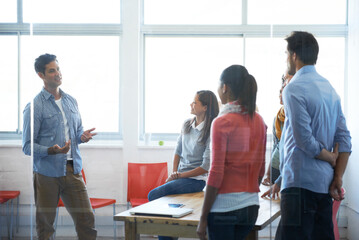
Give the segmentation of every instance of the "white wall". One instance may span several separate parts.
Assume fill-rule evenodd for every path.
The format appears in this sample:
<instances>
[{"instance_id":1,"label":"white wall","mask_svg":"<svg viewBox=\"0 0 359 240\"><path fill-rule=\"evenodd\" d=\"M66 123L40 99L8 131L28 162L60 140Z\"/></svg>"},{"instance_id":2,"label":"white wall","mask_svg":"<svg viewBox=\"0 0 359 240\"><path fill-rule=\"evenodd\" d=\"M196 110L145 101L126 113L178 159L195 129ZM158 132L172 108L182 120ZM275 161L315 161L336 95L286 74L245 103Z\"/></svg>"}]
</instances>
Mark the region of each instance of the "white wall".
<instances>
[{"instance_id":1,"label":"white wall","mask_svg":"<svg viewBox=\"0 0 359 240\"><path fill-rule=\"evenodd\" d=\"M128 157L126 160L123 153L124 151L122 146L115 147L91 146L80 146L83 159L83 164L87 180L87 186L90 197L115 198L119 204L126 204L127 192L127 162L168 162L169 170L172 169L172 158L174 147L134 147L138 150L136 154L139 158ZM31 204L33 200L32 169L30 168L31 164L31 158L23 154L19 144L13 145L8 144L0 146L0 190L21 190L20 204Z\"/></svg>"},{"instance_id":2,"label":"white wall","mask_svg":"<svg viewBox=\"0 0 359 240\"><path fill-rule=\"evenodd\" d=\"M32 181L32 173L30 165L30 159L23 154L20 146L12 145L7 144L7 145L0 147L0 190L20 190L21 203L30 203L30 196L33 200Z\"/></svg>"},{"instance_id":3,"label":"white wall","mask_svg":"<svg viewBox=\"0 0 359 240\"><path fill-rule=\"evenodd\" d=\"M130 156L124 159L124 146L106 146L86 145L80 146L83 159L83 165L87 180L88 193L90 197L108 198L112 198L116 199L116 213L126 210L127 192L127 162L168 162L168 168L172 170L172 159L174 148L169 146L157 147L137 146L137 140L136 145L132 147L137 151L134 155L138 158ZM31 158L22 154L21 142L17 141L16 143L5 142L0 142L0 190L20 190L20 231L15 236L29 237L32 229L34 237L36 234L34 227L35 221L34 207L30 207L34 202L32 179ZM112 220L112 206L107 207L96 210L96 226L99 236L104 236L109 237L113 235ZM60 209L57 232L57 236L76 236L75 230L71 219L65 209ZM5 207L1 207L0 216L0 221L1 229L0 236L7 236L6 228ZM124 237L123 223L117 223L117 235Z\"/></svg>"},{"instance_id":4,"label":"white wall","mask_svg":"<svg viewBox=\"0 0 359 240\"><path fill-rule=\"evenodd\" d=\"M359 168L359 153L356 147L359 146L359 110L358 106L359 100L359 83L358 79L359 75L359 17L359 1L355 0L350 0L348 5L349 27L348 50L348 87L347 98L348 102L347 113L347 119L349 130L351 131L353 148L346 171L344 182L347 192L346 196L348 223L348 239L358 239L359 233L359 187L358 189L359 176L358 172Z\"/></svg>"}]
</instances>

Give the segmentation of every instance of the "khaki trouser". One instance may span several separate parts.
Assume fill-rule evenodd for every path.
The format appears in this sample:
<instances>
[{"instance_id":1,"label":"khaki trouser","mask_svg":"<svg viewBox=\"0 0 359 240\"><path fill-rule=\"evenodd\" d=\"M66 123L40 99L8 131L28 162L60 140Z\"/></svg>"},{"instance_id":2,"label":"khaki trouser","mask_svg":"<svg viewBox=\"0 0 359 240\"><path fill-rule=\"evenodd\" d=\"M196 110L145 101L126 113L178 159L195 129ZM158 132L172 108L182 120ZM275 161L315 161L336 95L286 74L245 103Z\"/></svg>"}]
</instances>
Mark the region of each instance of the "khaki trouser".
<instances>
[{"instance_id":1,"label":"khaki trouser","mask_svg":"<svg viewBox=\"0 0 359 240\"><path fill-rule=\"evenodd\" d=\"M54 226L53 226L56 214L56 210L60 196L75 225L78 237L81 240L89 240L96 239L97 231L95 228L94 214L90 203L85 185L81 174L73 174L73 166L67 163L67 173L65 177L48 177L34 172L34 187L36 211L36 228L39 240L44 240L53 239L53 235L55 231Z\"/></svg>"}]
</instances>

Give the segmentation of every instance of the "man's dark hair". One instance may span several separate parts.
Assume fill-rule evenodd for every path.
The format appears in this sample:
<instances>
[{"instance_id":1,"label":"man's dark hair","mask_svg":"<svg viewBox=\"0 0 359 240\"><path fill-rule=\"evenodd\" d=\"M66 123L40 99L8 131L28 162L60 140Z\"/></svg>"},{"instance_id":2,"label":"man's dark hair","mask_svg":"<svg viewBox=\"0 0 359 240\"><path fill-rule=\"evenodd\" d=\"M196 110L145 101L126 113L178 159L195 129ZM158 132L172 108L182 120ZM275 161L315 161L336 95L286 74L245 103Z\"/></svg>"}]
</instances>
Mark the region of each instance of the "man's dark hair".
<instances>
[{"instance_id":1,"label":"man's dark hair","mask_svg":"<svg viewBox=\"0 0 359 240\"><path fill-rule=\"evenodd\" d=\"M287 51L291 54L296 53L296 54L303 63L307 65L315 65L316 63L319 51L319 46L315 38L311 33L299 31L294 31L285 39L288 43L287 47Z\"/></svg>"},{"instance_id":2,"label":"man's dark hair","mask_svg":"<svg viewBox=\"0 0 359 240\"><path fill-rule=\"evenodd\" d=\"M46 65L50 63L50 62L57 61L56 56L51 54L46 53L46 54L41 55L37 58L35 59L35 63L34 65L36 73L40 72L44 74L45 74Z\"/></svg>"}]
</instances>

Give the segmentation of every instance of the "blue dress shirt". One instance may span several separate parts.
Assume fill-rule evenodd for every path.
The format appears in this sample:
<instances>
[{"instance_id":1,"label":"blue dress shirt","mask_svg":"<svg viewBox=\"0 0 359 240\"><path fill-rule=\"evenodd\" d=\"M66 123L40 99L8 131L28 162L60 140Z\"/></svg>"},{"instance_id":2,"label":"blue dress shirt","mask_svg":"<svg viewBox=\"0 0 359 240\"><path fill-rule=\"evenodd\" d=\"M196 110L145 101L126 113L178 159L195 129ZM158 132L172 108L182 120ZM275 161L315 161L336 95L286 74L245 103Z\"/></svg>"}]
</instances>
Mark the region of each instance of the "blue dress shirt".
<instances>
[{"instance_id":1,"label":"blue dress shirt","mask_svg":"<svg viewBox=\"0 0 359 240\"><path fill-rule=\"evenodd\" d=\"M65 134L65 128L62 113L58 106L56 105L54 96L44 89L34 98L33 138L34 142L33 151L33 171L40 174L51 177L57 177L66 176L66 172L67 154L62 154L48 155L47 150L54 145L57 144L62 147L66 144ZM76 100L72 97L64 92L60 88L63 109L68 122L70 139L71 139L71 153L74 165L74 174L80 173L82 168L82 161L78 145L82 143L81 136L83 132L83 128L81 118ZM27 155L31 155L31 112L30 103L24 108L23 131L23 152Z\"/></svg>"},{"instance_id":2,"label":"blue dress shirt","mask_svg":"<svg viewBox=\"0 0 359 240\"><path fill-rule=\"evenodd\" d=\"M351 139L341 107L340 98L328 80L319 75L313 65L308 65L303 67L297 72L283 91L283 100L286 116L280 143L280 167L282 179L281 189L292 187L296 187L303 188L318 193L328 193L333 176L334 170L330 164L324 161L315 158L323 148L331 152L336 142L339 143L339 152L351 152Z\"/></svg>"}]
</instances>

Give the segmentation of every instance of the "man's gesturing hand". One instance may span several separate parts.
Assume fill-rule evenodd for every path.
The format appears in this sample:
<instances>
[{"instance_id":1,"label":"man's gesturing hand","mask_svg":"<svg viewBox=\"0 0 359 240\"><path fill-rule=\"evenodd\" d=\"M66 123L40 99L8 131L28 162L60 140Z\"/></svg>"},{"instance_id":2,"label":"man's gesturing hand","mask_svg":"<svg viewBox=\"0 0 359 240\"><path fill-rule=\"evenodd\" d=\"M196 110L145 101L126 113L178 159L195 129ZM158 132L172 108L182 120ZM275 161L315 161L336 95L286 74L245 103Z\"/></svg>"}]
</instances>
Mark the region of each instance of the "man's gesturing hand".
<instances>
[{"instance_id":1,"label":"man's gesturing hand","mask_svg":"<svg viewBox=\"0 0 359 240\"><path fill-rule=\"evenodd\" d=\"M91 140L93 136L97 135L97 133L93 133L91 132L95 130L95 128L94 128L84 131L82 135L81 136L81 141L85 143Z\"/></svg>"},{"instance_id":2,"label":"man's gesturing hand","mask_svg":"<svg viewBox=\"0 0 359 240\"><path fill-rule=\"evenodd\" d=\"M71 140L69 140L64 146L63 148L59 147L59 145L55 144L55 145L49 148L48 149L48 154L50 155L54 155L60 153L65 154L69 151L71 144Z\"/></svg>"}]
</instances>

